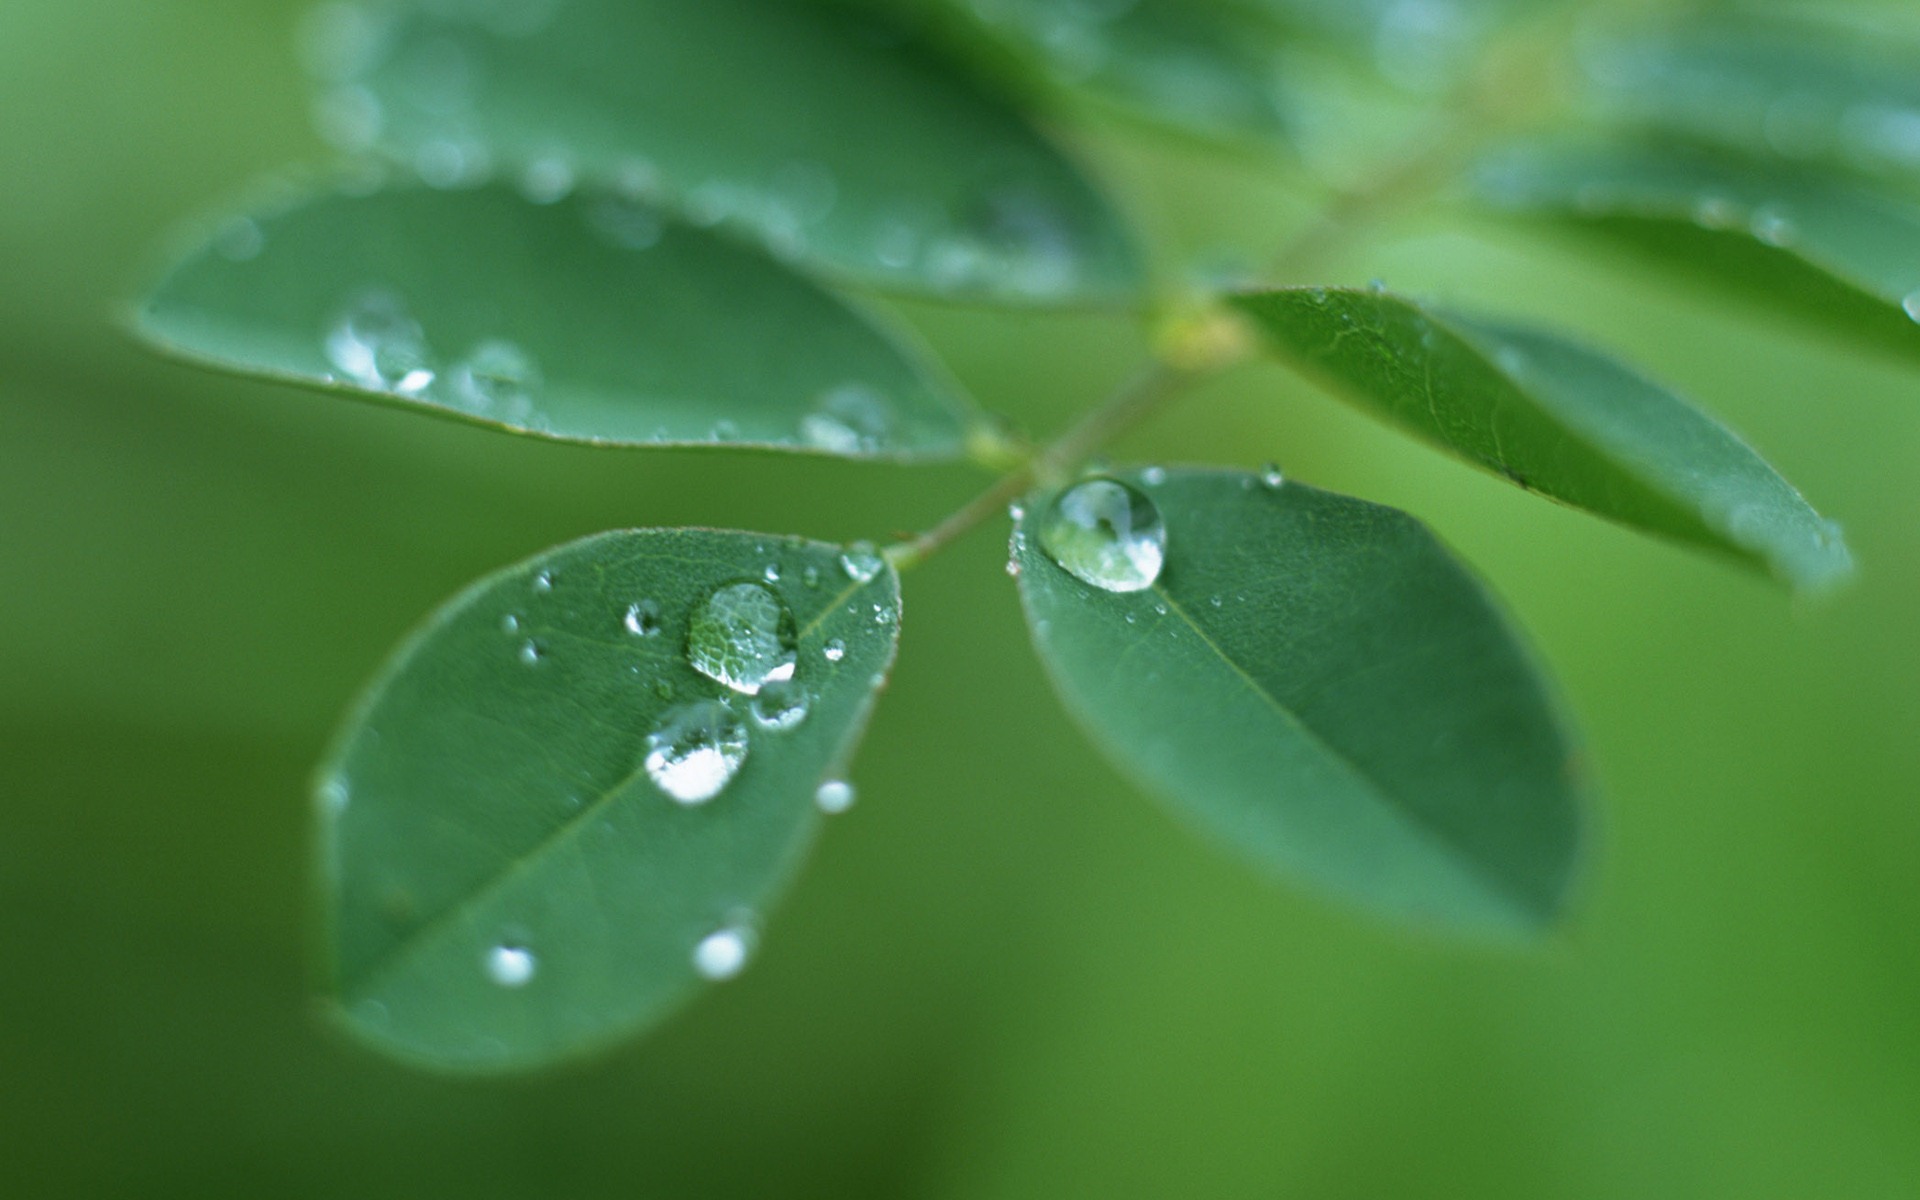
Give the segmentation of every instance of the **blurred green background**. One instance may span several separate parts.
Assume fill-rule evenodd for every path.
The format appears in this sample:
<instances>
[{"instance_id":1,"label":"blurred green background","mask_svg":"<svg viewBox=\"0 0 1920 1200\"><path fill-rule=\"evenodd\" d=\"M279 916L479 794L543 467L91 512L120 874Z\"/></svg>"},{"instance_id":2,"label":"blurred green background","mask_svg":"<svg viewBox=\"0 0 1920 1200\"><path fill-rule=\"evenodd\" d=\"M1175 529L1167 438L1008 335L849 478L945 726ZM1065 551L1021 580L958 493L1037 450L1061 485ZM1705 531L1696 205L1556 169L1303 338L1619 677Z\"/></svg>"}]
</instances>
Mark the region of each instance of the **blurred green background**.
<instances>
[{"instance_id":1,"label":"blurred green background","mask_svg":"<svg viewBox=\"0 0 1920 1200\"><path fill-rule=\"evenodd\" d=\"M1599 849L1574 926L1534 954L1464 947L1367 922L1217 858L1109 772L1068 724L1029 655L997 533L983 533L910 577L903 660L856 772L863 802L832 828L749 973L612 1057L535 1079L457 1083L411 1073L346 1043L313 1018L308 991L306 774L343 705L412 621L472 577L554 543L612 526L699 523L857 538L922 526L978 486L968 472L562 448L155 362L108 324L167 231L281 162L316 159L286 0L9 0L0 7L0 1022L0 1192L10 1196L717 1196L1890 1197L1920 1195L1920 521L1920 376L1526 236L1438 221L1403 223L1334 272L1580 326L1716 408L1847 527L1864 572L1850 593L1807 607L1744 575L1535 500L1385 432L1264 367L1232 375L1138 436L1133 449L1168 460L1283 461L1291 476L1404 506L1428 519L1497 585L1562 678L1606 790ZM910 312L987 404L1047 430L1112 382L1139 339L1109 318L1017 317L922 307ZM1190 244L1276 245L1303 211L1270 172L1174 144L1111 136L1087 148L1149 223Z\"/></svg>"}]
</instances>

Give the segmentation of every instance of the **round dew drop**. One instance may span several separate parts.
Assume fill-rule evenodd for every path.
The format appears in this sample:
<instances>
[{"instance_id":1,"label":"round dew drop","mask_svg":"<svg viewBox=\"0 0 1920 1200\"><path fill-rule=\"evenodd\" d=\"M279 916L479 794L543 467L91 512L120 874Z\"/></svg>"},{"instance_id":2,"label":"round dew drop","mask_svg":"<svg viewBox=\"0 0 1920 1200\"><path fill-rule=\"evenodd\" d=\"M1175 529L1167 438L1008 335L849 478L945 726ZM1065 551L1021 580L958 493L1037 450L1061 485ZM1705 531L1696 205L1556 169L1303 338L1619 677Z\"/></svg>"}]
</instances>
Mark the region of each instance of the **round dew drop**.
<instances>
[{"instance_id":1,"label":"round dew drop","mask_svg":"<svg viewBox=\"0 0 1920 1200\"><path fill-rule=\"evenodd\" d=\"M822 652L824 659L830 663L838 663L844 658L846 651L845 643L838 639L832 639L824 645Z\"/></svg>"},{"instance_id":2,"label":"round dew drop","mask_svg":"<svg viewBox=\"0 0 1920 1200\"><path fill-rule=\"evenodd\" d=\"M733 690L749 696L758 694L766 684L792 680L797 662L795 623L789 611L774 592L758 582L741 582L717 589L694 613L689 624L686 654L692 668Z\"/></svg>"},{"instance_id":3,"label":"round dew drop","mask_svg":"<svg viewBox=\"0 0 1920 1200\"><path fill-rule=\"evenodd\" d=\"M852 805L856 797L855 791L850 783L838 780L830 780L820 784L815 793L816 807L822 812L830 815L846 812Z\"/></svg>"},{"instance_id":4,"label":"round dew drop","mask_svg":"<svg viewBox=\"0 0 1920 1200\"><path fill-rule=\"evenodd\" d=\"M850 545L840 559L841 566L847 577L855 583L864 584L871 581L883 568L885 562L870 543L862 542Z\"/></svg>"},{"instance_id":5,"label":"round dew drop","mask_svg":"<svg viewBox=\"0 0 1920 1200\"><path fill-rule=\"evenodd\" d=\"M1165 562L1166 530L1157 506L1142 492L1111 479L1093 479L1078 484L1056 498L1038 527L1042 549L1062 568L1092 586L1119 594L1143 590L1156 583Z\"/></svg>"},{"instance_id":6,"label":"round dew drop","mask_svg":"<svg viewBox=\"0 0 1920 1200\"><path fill-rule=\"evenodd\" d=\"M641 637L650 637L658 633L661 627L661 623L657 605L647 599L630 604L623 617L623 625L630 634Z\"/></svg>"},{"instance_id":7,"label":"round dew drop","mask_svg":"<svg viewBox=\"0 0 1920 1200\"><path fill-rule=\"evenodd\" d=\"M696 971L705 979L718 982L734 978L743 970L750 960L754 946L755 938L751 930L742 925L732 925L716 931L701 939L694 948L693 963Z\"/></svg>"},{"instance_id":8,"label":"round dew drop","mask_svg":"<svg viewBox=\"0 0 1920 1200\"><path fill-rule=\"evenodd\" d=\"M798 683L786 681L767 684L751 703L751 712L756 722L764 728L783 732L798 727L807 717L811 700Z\"/></svg>"},{"instance_id":9,"label":"round dew drop","mask_svg":"<svg viewBox=\"0 0 1920 1200\"><path fill-rule=\"evenodd\" d=\"M487 954L485 966L488 977L495 983L503 987L518 988L531 981L537 970L537 960L531 951L522 946L504 944L493 947Z\"/></svg>"},{"instance_id":10,"label":"round dew drop","mask_svg":"<svg viewBox=\"0 0 1920 1200\"><path fill-rule=\"evenodd\" d=\"M702 700L676 706L663 714L659 724L648 737L643 767L656 786L673 800L687 806L705 803L721 793L740 770L748 755L748 732L742 721L718 701Z\"/></svg>"}]
</instances>

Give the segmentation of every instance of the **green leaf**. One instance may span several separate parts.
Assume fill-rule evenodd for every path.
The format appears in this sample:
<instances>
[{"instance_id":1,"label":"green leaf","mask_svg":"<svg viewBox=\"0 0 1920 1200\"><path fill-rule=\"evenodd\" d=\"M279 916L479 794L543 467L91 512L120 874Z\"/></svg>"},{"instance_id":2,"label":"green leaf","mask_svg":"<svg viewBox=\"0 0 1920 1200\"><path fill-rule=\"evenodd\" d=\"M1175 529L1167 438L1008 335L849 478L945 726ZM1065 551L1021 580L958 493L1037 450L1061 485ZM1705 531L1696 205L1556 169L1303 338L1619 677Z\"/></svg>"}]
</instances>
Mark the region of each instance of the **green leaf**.
<instances>
[{"instance_id":1,"label":"green leaf","mask_svg":"<svg viewBox=\"0 0 1920 1200\"><path fill-rule=\"evenodd\" d=\"M732 222L835 272L886 286L947 296L1027 303L1111 303L1129 299L1142 285L1142 265L1120 218L1074 165L1010 107L877 17L785 0L575 0L563 5L445 5L419 0L324 33L314 54L332 85L320 100L321 128L347 149L373 147L413 165L431 182L456 183L499 169L517 172L534 191L557 190L576 175L652 189L702 222Z\"/></svg>"},{"instance_id":2,"label":"green leaf","mask_svg":"<svg viewBox=\"0 0 1920 1200\"><path fill-rule=\"evenodd\" d=\"M1876 30L1871 39L1818 22L1763 20L1748 12L1737 18L1696 18L1659 31L1594 41L1582 55L1590 94L1606 117L1738 151L1757 158L1824 165L1863 173L1920 180L1920 48Z\"/></svg>"},{"instance_id":3,"label":"green leaf","mask_svg":"<svg viewBox=\"0 0 1920 1200\"><path fill-rule=\"evenodd\" d=\"M1838 531L1735 434L1677 395L1606 356L1554 334L1455 314L1384 292L1316 288L1291 288L1239 294L1231 302L1252 318L1272 347L1332 382L1366 409L1526 488L1649 532L1725 553L1804 588L1830 584L1850 573L1851 559Z\"/></svg>"},{"instance_id":4,"label":"green leaf","mask_svg":"<svg viewBox=\"0 0 1920 1200\"><path fill-rule=\"evenodd\" d=\"M1531 0L1230 0L1236 7L1277 23L1293 41L1322 44L1366 66L1392 84L1418 90L1432 90L1457 79L1471 65L1480 49L1501 26L1525 10Z\"/></svg>"},{"instance_id":5,"label":"green leaf","mask_svg":"<svg viewBox=\"0 0 1920 1200\"><path fill-rule=\"evenodd\" d=\"M1481 587L1420 524L1398 511L1291 483L1278 486L1239 472L1149 469L1119 476L1165 520L1165 566L1142 591L1105 591L1057 565L1046 549L1054 502L1043 495L1027 508L1014 541L1021 591L1036 645L1067 705L1112 759L1213 837L1262 866L1310 881L1375 910L1459 927L1525 933L1548 926L1562 912L1579 847L1583 795L1567 733L1532 663Z\"/></svg>"},{"instance_id":6,"label":"green leaf","mask_svg":"<svg viewBox=\"0 0 1920 1200\"><path fill-rule=\"evenodd\" d=\"M1736 300L1770 309L1904 355L1920 353L1920 207L1887 195L1829 180L1662 148L1590 148L1536 146L1514 149L1484 162L1475 175L1480 199L1505 213L1588 233L1640 254L1651 262L1712 284Z\"/></svg>"},{"instance_id":7,"label":"green leaf","mask_svg":"<svg viewBox=\"0 0 1920 1200\"><path fill-rule=\"evenodd\" d=\"M705 529L610 532L563 546L477 583L437 612L398 651L350 719L319 777L326 902L331 922L331 996L348 1028L386 1052L436 1068L483 1071L529 1068L589 1051L657 1022L709 978L737 971L760 915L793 873L820 820L815 791L844 770L896 646L898 577L875 558L807 541ZM742 604L738 593L758 589L767 601Z\"/></svg>"},{"instance_id":8,"label":"green leaf","mask_svg":"<svg viewBox=\"0 0 1920 1200\"><path fill-rule=\"evenodd\" d=\"M357 195L318 195L232 226L175 267L136 314L136 331L160 349L205 365L368 397L502 428L568 440L617 445L734 444L862 457L951 458L962 453L972 408L903 338L780 262L725 236L664 220L656 209L609 193L584 193L539 206L501 188L443 193L417 187Z\"/></svg>"},{"instance_id":9,"label":"green leaf","mask_svg":"<svg viewBox=\"0 0 1920 1200\"><path fill-rule=\"evenodd\" d=\"M1085 92L1174 128L1213 138L1275 143L1288 139L1290 125L1278 81L1280 70L1270 34L1227 7L1194 0L1142 0L1126 5L1088 5L1079 0L968 0L956 4L1060 85Z\"/></svg>"}]
</instances>

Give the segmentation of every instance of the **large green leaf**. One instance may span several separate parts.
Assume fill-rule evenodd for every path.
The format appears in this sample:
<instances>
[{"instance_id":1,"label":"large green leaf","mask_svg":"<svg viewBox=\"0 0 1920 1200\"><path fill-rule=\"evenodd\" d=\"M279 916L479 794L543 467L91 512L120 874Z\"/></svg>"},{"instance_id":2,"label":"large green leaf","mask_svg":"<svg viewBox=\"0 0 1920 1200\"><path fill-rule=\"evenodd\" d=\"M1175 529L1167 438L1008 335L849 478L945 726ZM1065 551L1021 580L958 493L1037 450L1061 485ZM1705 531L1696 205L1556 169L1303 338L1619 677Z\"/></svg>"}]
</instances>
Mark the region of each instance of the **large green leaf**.
<instances>
[{"instance_id":1,"label":"large green leaf","mask_svg":"<svg viewBox=\"0 0 1920 1200\"><path fill-rule=\"evenodd\" d=\"M1384 292L1338 289L1290 288L1238 294L1232 302L1253 319L1271 346L1337 384L1344 395L1406 429L1528 488L1647 531L1727 553L1800 586L1828 585L1849 572L1852 562L1837 529L1736 435L1685 400L1609 357L1551 333L1451 313Z\"/></svg>"},{"instance_id":2,"label":"large green leaf","mask_svg":"<svg viewBox=\"0 0 1920 1200\"><path fill-rule=\"evenodd\" d=\"M816 790L843 771L894 652L899 613L898 578L877 559L802 540L701 529L609 532L558 548L480 582L439 610L397 653L354 714L319 777L326 902L331 919L331 996L350 1029L390 1053L434 1067L479 1071L526 1068L590 1050L655 1022L708 978L738 969L760 914L793 872L819 821Z\"/></svg>"},{"instance_id":3,"label":"large green leaf","mask_svg":"<svg viewBox=\"0 0 1920 1200\"><path fill-rule=\"evenodd\" d=\"M1048 548L1085 570L1084 540L1048 535L1061 514L1045 496L1026 509L1013 550L1034 642L1070 708L1111 757L1207 832L1261 865L1310 880L1376 910L1457 926L1526 933L1549 925L1562 910L1579 850L1583 791L1569 739L1535 668L1483 590L1421 525L1398 511L1305 487L1227 471L1149 469L1118 477L1164 519L1164 566L1149 587L1120 593L1091 585L1056 563Z\"/></svg>"},{"instance_id":4,"label":"large green leaf","mask_svg":"<svg viewBox=\"0 0 1920 1200\"><path fill-rule=\"evenodd\" d=\"M323 194L234 225L176 267L139 310L136 328L153 345L203 364L405 404L498 427L571 440L624 445L729 443L856 456L953 458L963 450L971 408L919 353L876 321L759 250L725 236L664 220L658 210L611 193L584 193L541 206L500 187L444 193L416 186L364 195Z\"/></svg>"},{"instance_id":5,"label":"large green leaf","mask_svg":"<svg viewBox=\"0 0 1920 1200\"><path fill-rule=\"evenodd\" d=\"M1146 0L1117 4L1088 4L1081 0L949 0L954 6L977 16L983 25L1061 85L1095 95L1171 127L1212 137L1277 142L1289 136L1289 121L1280 88L1275 39L1260 26L1229 8L1207 0Z\"/></svg>"},{"instance_id":6,"label":"large green leaf","mask_svg":"<svg viewBox=\"0 0 1920 1200\"><path fill-rule=\"evenodd\" d=\"M1765 158L1820 163L1878 175L1920 179L1920 48L1879 33L1872 39L1818 23L1763 21L1750 14L1693 19L1659 31L1596 41L1582 55L1592 95L1606 116Z\"/></svg>"},{"instance_id":7,"label":"large green leaf","mask_svg":"<svg viewBox=\"0 0 1920 1200\"><path fill-rule=\"evenodd\" d=\"M1485 202L1503 212L1594 234L1660 265L1712 283L1737 300L1770 308L1909 356L1920 352L1920 206L1856 186L1795 172L1708 157L1671 148L1536 146L1512 149L1483 162L1476 174L1476 191Z\"/></svg>"},{"instance_id":8,"label":"large green leaf","mask_svg":"<svg viewBox=\"0 0 1920 1200\"><path fill-rule=\"evenodd\" d=\"M417 1L334 21L319 33L315 59L330 88L319 101L322 127L348 148L373 147L415 165L428 180L453 185L503 168L520 174L534 191L560 190L575 176L620 180L657 191L702 222L737 222L789 252L862 280L936 294L1036 303L1114 302L1130 296L1141 284L1141 264L1117 215L1072 163L1003 102L870 15L785 0L575 0L562 4Z\"/></svg>"}]
</instances>

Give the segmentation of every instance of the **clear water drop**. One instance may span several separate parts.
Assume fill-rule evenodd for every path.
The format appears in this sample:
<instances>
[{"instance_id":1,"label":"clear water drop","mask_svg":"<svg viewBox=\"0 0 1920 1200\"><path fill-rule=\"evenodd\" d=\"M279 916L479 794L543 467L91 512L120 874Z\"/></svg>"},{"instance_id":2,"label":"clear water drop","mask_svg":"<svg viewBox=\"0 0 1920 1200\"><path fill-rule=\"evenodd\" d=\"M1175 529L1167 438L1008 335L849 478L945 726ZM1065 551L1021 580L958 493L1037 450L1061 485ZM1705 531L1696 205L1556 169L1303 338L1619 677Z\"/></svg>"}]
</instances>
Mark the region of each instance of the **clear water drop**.
<instances>
[{"instance_id":1,"label":"clear water drop","mask_svg":"<svg viewBox=\"0 0 1920 1200\"><path fill-rule=\"evenodd\" d=\"M366 388L408 396L419 395L436 377L424 331L395 294L375 288L361 293L344 307L324 336L324 349L329 362L354 383Z\"/></svg>"},{"instance_id":2,"label":"clear water drop","mask_svg":"<svg viewBox=\"0 0 1920 1200\"><path fill-rule=\"evenodd\" d=\"M762 572L763 579L769 584L776 583L782 578L782 570L778 563L770 563Z\"/></svg>"},{"instance_id":3,"label":"clear water drop","mask_svg":"<svg viewBox=\"0 0 1920 1200\"><path fill-rule=\"evenodd\" d=\"M820 811L827 814L838 814L847 811L856 800L856 791L849 782L838 780L829 780L820 784L815 793L815 804Z\"/></svg>"},{"instance_id":4,"label":"clear water drop","mask_svg":"<svg viewBox=\"0 0 1920 1200\"><path fill-rule=\"evenodd\" d=\"M695 970L705 979L718 982L734 978L744 969L750 960L757 939L751 927L743 923L735 923L724 927L702 938L694 948L692 959Z\"/></svg>"},{"instance_id":5,"label":"clear water drop","mask_svg":"<svg viewBox=\"0 0 1920 1200\"><path fill-rule=\"evenodd\" d=\"M756 723L767 729L784 732L798 727L806 718L810 709L810 697L802 686L793 680L766 684L754 698L749 708Z\"/></svg>"},{"instance_id":6,"label":"clear water drop","mask_svg":"<svg viewBox=\"0 0 1920 1200\"><path fill-rule=\"evenodd\" d=\"M817 566L809 564L802 570L802 582L804 586L810 589L818 588L820 581L820 572Z\"/></svg>"},{"instance_id":7,"label":"clear water drop","mask_svg":"<svg viewBox=\"0 0 1920 1200\"><path fill-rule=\"evenodd\" d=\"M892 437L894 417L891 407L878 391L861 384L842 384L824 393L816 403L815 409L800 420L801 437L810 445L832 453L851 455L873 453L885 447Z\"/></svg>"},{"instance_id":8,"label":"clear water drop","mask_svg":"<svg viewBox=\"0 0 1920 1200\"><path fill-rule=\"evenodd\" d=\"M511 944L500 944L491 948L486 957L485 966L488 977L496 984L503 987L516 988L523 986L532 980L537 970L537 959L527 947Z\"/></svg>"},{"instance_id":9,"label":"clear water drop","mask_svg":"<svg viewBox=\"0 0 1920 1200\"><path fill-rule=\"evenodd\" d=\"M509 635L519 632L520 622L516 614L509 613L502 616L500 623L501 630Z\"/></svg>"},{"instance_id":10,"label":"clear water drop","mask_svg":"<svg viewBox=\"0 0 1920 1200\"><path fill-rule=\"evenodd\" d=\"M758 693L766 683L791 680L797 663L795 623L788 609L771 590L759 582L742 582L719 588L694 611L689 623L687 658L694 669L731 689L750 696Z\"/></svg>"},{"instance_id":11,"label":"clear water drop","mask_svg":"<svg viewBox=\"0 0 1920 1200\"><path fill-rule=\"evenodd\" d=\"M1269 489L1279 489L1285 484L1285 477L1281 467L1276 463L1270 462L1264 465L1260 473L1260 480L1263 486Z\"/></svg>"},{"instance_id":12,"label":"clear water drop","mask_svg":"<svg viewBox=\"0 0 1920 1200\"><path fill-rule=\"evenodd\" d=\"M857 542L847 547L840 559L841 568L850 580L862 584L869 582L883 569L884 561L869 542Z\"/></svg>"},{"instance_id":13,"label":"clear water drop","mask_svg":"<svg viewBox=\"0 0 1920 1200\"><path fill-rule=\"evenodd\" d=\"M1905 297L1901 306L1909 318L1917 323L1920 323L1920 289L1916 289Z\"/></svg>"},{"instance_id":14,"label":"clear water drop","mask_svg":"<svg viewBox=\"0 0 1920 1200\"><path fill-rule=\"evenodd\" d=\"M668 709L648 737L643 766L650 778L667 796L683 805L702 804L720 794L739 771L748 754L748 733L742 721L719 701L699 700Z\"/></svg>"},{"instance_id":15,"label":"clear water drop","mask_svg":"<svg viewBox=\"0 0 1920 1200\"><path fill-rule=\"evenodd\" d=\"M846 651L845 643L838 639L831 639L823 646L822 655L828 663L838 663L844 658Z\"/></svg>"},{"instance_id":16,"label":"clear water drop","mask_svg":"<svg viewBox=\"0 0 1920 1200\"><path fill-rule=\"evenodd\" d=\"M458 403L468 411L515 422L526 422L535 409L534 397L541 380L539 369L531 355L515 343L504 339L491 339L480 343L451 370L450 377Z\"/></svg>"},{"instance_id":17,"label":"clear water drop","mask_svg":"<svg viewBox=\"0 0 1920 1200\"><path fill-rule=\"evenodd\" d=\"M544 652L537 642L530 639L522 643L518 653L518 658L522 663L530 666L538 664L544 658Z\"/></svg>"},{"instance_id":18,"label":"clear water drop","mask_svg":"<svg viewBox=\"0 0 1920 1200\"><path fill-rule=\"evenodd\" d=\"M1056 563L1081 580L1104 590L1123 593L1143 590L1153 585L1162 571L1166 550L1166 530L1157 506L1145 494L1112 479L1093 479L1078 484L1057 497L1038 527L1041 546Z\"/></svg>"},{"instance_id":19,"label":"clear water drop","mask_svg":"<svg viewBox=\"0 0 1920 1200\"><path fill-rule=\"evenodd\" d=\"M1151 466L1142 470L1141 475L1142 482L1149 487L1157 487L1164 483L1166 478L1166 470L1159 466Z\"/></svg>"},{"instance_id":20,"label":"clear water drop","mask_svg":"<svg viewBox=\"0 0 1920 1200\"><path fill-rule=\"evenodd\" d=\"M347 783L342 779L336 776L325 781L318 789L318 798L322 808L328 813L337 814L345 810L350 800L350 792Z\"/></svg>"},{"instance_id":21,"label":"clear water drop","mask_svg":"<svg viewBox=\"0 0 1920 1200\"><path fill-rule=\"evenodd\" d=\"M522 195L531 203L545 205L557 203L573 191L576 179L576 173L571 163L562 155L554 154L537 158L527 164L519 179L519 187Z\"/></svg>"},{"instance_id":22,"label":"clear water drop","mask_svg":"<svg viewBox=\"0 0 1920 1200\"><path fill-rule=\"evenodd\" d=\"M650 600L640 600L629 605L624 614L622 624L631 635L642 637L650 637L655 635L661 630L661 622L657 604Z\"/></svg>"},{"instance_id":23,"label":"clear water drop","mask_svg":"<svg viewBox=\"0 0 1920 1200\"><path fill-rule=\"evenodd\" d=\"M536 574L532 582L532 587L534 591L542 593L550 592L553 586L554 578L551 571L543 570Z\"/></svg>"}]
</instances>

